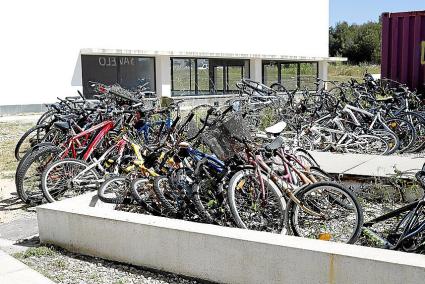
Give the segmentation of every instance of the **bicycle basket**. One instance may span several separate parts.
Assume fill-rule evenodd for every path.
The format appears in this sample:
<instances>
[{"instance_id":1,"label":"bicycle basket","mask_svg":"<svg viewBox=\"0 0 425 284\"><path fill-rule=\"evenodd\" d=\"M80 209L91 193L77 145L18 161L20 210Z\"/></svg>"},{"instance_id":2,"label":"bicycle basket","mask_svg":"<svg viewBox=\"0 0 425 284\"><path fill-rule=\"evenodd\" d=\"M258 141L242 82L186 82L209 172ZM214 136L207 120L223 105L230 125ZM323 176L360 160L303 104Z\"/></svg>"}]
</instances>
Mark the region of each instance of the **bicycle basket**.
<instances>
[{"instance_id":1,"label":"bicycle basket","mask_svg":"<svg viewBox=\"0 0 425 284\"><path fill-rule=\"evenodd\" d=\"M233 157L236 153L240 152L244 149L244 145L236 140L231 136L235 136L242 139L251 139L249 127L245 120L239 115L235 115L227 120L216 125L208 129L208 131L202 135L202 139L203 143L209 147L212 153L214 153L221 161L226 161Z\"/></svg>"}]
</instances>

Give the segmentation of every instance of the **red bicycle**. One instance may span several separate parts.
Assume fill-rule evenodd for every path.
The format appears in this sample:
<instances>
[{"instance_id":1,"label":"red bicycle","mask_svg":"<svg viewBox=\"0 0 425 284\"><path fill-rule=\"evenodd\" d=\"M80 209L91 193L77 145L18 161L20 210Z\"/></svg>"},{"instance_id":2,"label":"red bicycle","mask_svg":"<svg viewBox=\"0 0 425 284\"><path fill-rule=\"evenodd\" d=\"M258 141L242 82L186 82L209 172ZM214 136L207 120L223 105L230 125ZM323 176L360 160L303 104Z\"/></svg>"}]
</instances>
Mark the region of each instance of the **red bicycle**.
<instances>
[{"instance_id":1,"label":"red bicycle","mask_svg":"<svg viewBox=\"0 0 425 284\"><path fill-rule=\"evenodd\" d=\"M116 123L111 120L106 120L69 138L66 142L59 146L49 143L47 143L31 154L18 169L15 179L16 187L18 195L22 200L28 204L37 204L41 202L43 198L41 187L41 175L44 170L49 164L58 159L63 159L67 157L75 158L79 158L85 161L89 160L94 152L111 130L115 127Z\"/></svg>"}]
</instances>

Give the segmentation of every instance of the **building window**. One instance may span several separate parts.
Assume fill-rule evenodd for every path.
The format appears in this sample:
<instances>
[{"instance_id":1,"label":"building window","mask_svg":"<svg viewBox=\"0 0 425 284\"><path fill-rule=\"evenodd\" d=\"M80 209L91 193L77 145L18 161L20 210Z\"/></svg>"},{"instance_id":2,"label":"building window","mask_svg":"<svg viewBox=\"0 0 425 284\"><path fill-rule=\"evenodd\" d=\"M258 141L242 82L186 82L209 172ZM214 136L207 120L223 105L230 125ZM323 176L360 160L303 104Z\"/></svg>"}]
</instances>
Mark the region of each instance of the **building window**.
<instances>
[{"instance_id":1,"label":"building window","mask_svg":"<svg viewBox=\"0 0 425 284\"><path fill-rule=\"evenodd\" d=\"M270 85L279 81L279 64L271 61L269 64L263 66L263 77L264 77L263 81L266 85L270 86Z\"/></svg>"},{"instance_id":2,"label":"building window","mask_svg":"<svg viewBox=\"0 0 425 284\"><path fill-rule=\"evenodd\" d=\"M176 95L180 95L186 93L191 94L195 94L195 59L176 59L172 61L172 65L173 85L173 89Z\"/></svg>"},{"instance_id":3,"label":"building window","mask_svg":"<svg viewBox=\"0 0 425 284\"><path fill-rule=\"evenodd\" d=\"M300 89L304 89L306 88L310 90L316 90L317 88L316 82L318 77L318 64L316 63L299 63L300 68L299 69L299 85Z\"/></svg>"},{"instance_id":4,"label":"building window","mask_svg":"<svg viewBox=\"0 0 425 284\"><path fill-rule=\"evenodd\" d=\"M171 58L172 96L195 95L210 95L233 93L238 92L238 90L235 84L245 77L249 77L249 60L223 59L180 58Z\"/></svg>"},{"instance_id":5,"label":"building window","mask_svg":"<svg viewBox=\"0 0 425 284\"><path fill-rule=\"evenodd\" d=\"M209 64L209 60L207 59L194 59L196 63L197 68L196 72L197 78L196 87L197 87L196 91L196 95L208 95L210 92L210 85Z\"/></svg>"},{"instance_id":6,"label":"building window","mask_svg":"<svg viewBox=\"0 0 425 284\"><path fill-rule=\"evenodd\" d=\"M123 87L132 90L137 89L138 86L143 86L150 91L155 91L155 60L151 57L127 56L85 55L81 55L83 90L85 97L92 97L94 94L89 82L92 81L107 84L109 85L117 83Z\"/></svg>"},{"instance_id":7,"label":"building window","mask_svg":"<svg viewBox=\"0 0 425 284\"><path fill-rule=\"evenodd\" d=\"M263 83L269 86L275 82L278 82L285 86L287 90L303 89L306 87L310 90L316 90L317 87L315 83L318 76L318 62L296 62L274 61L263 61L263 66L262 70L263 74Z\"/></svg>"},{"instance_id":8,"label":"building window","mask_svg":"<svg viewBox=\"0 0 425 284\"><path fill-rule=\"evenodd\" d=\"M297 89L298 85L298 74L297 76L298 68L298 64L296 63L282 63L280 64L281 76L280 83L284 85L286 89L290 90L294 90Z\"/></svg>"}]
</instances>

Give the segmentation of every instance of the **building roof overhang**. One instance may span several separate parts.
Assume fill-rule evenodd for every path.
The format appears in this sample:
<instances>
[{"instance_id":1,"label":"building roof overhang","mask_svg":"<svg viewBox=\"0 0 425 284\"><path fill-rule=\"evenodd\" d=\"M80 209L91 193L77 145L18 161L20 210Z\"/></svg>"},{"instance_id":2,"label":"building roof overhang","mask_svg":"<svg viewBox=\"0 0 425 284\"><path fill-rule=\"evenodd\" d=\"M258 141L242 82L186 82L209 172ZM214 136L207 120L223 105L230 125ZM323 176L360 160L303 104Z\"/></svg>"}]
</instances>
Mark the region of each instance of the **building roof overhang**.
<instances>
[{"instance_id":1,"label":"building roof overhang","mask_svg":"<svg viewBox=\"0 0 425 284\"><path fill-rule=\"evenodd\" d=\"M163 56L182 57L211 58L224 58L247 59L275 60L292 61L300 61L311 62L315 61L338 62L342 62L347 61L347 58L341 57L332 57L310 56L277 55L257 54L229 53L200 52L182 51L160 51L138 50L116 49L106 49L87 48L79 50L82 55L123 55L146 56Z\"/></svg>"}]
</instances>

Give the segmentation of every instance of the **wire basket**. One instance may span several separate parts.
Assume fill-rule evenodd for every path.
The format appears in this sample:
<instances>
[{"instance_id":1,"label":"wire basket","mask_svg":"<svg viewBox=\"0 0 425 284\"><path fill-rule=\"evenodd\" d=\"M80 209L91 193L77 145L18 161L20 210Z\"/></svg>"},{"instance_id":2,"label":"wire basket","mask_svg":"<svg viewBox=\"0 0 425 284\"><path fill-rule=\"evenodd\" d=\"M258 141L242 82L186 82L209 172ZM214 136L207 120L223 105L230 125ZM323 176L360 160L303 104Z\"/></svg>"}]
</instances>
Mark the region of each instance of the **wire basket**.
<instances>
[{"instance_id":1,"label":"wire basket","mask_svg":"<svg viewBox=\"0 0 425 284\"><path fill-rule=\"evenodd\" d=\"M202 135L202 142L210 148L211 152L215 154L219 159L225 162L232 158L237 153L241 152L245 147L243 144L236 140L233 136L237 137L241 139L251 139L251 137L248 123L242 117L238 115L234 115L228 119L208 129L208 131Z\"/></svg>"}]
</instances>

